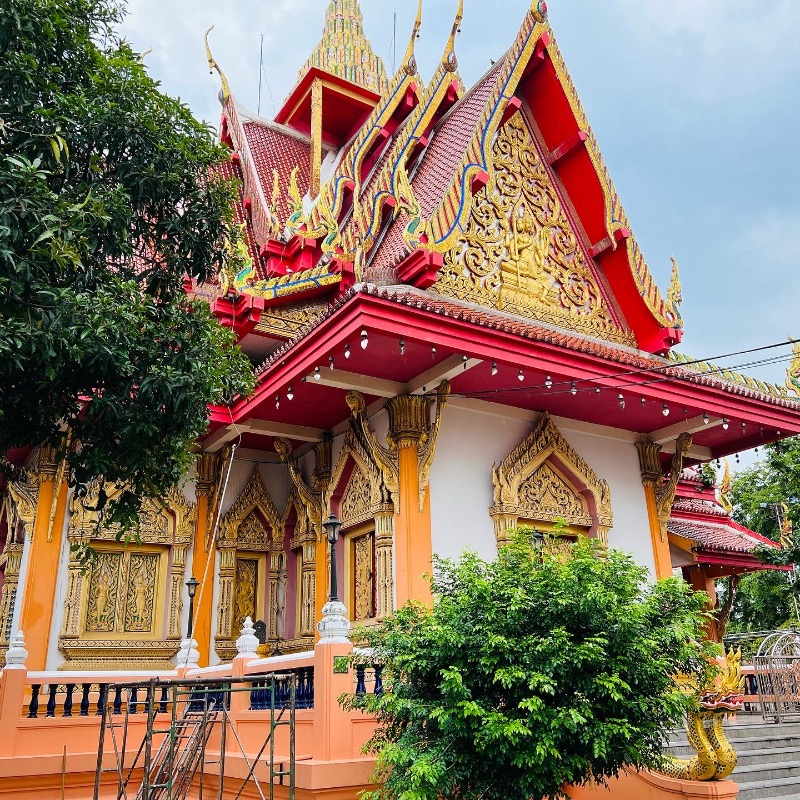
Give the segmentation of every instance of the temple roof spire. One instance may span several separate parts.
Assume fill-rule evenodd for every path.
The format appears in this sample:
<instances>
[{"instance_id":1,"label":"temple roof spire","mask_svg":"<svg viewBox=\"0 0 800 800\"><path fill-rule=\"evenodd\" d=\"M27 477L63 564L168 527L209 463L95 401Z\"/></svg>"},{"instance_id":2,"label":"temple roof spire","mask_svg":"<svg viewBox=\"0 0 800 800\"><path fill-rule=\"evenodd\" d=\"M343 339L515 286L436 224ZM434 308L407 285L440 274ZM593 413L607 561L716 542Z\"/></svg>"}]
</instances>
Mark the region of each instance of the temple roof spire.
<instances>
[{"instance_id":1,"label":"temple roof spire","mask_svg":"<svg viewBox=\"0 0 800 800\"><path fill-rule=\"evenodd\" d=\"M358 0L330 0L325 16L325 21L321 40L299 72L299 82L312 67L319 68L377 94L382 94L386 87L387 81L382 60L374 51L364 32L362 14Z\"/></svg>"},{"instance_id":2,"label":"temple roof spire","mask_svg":"<svg viewBox=\"0 0 800 800\"><path fill-rule=\"evenodd\" d=\"M214 28L213 24L205 31L204 38L205 49L210 73L215 69L220 77L221 84L220 95L220 102L224 103L231 96L230 87L226 76L214 58L211 51L208 39L209 34Z\"/></svg>"},{"instance_id":3,"label":"temple roof spire","mask_svg":"<svg viewBox=\"0 0 800 800\"><path fill-rule=\"evenodd\" d=\"M417 64L415 54L415 44L418 37L422 22L422 0L418 0L418 6L416 18L414 24L408 45L403 59L402 68L408 75L415 75L417 72Z\"/></svg>"},{"instance_id":4,"label":"temple roof spire","mask_svg":"<svg viewBox=\"0 0 800 800\"><path fill-rule=\"evenodd\" d=\"M442 58L442 63L448 71L455 72L458 67L458 62L455 53L455 40L456 36L460 31L460 27L463 16L463 0L459 0L458 7L449 38Z\"/></svg>"}]
</instances>

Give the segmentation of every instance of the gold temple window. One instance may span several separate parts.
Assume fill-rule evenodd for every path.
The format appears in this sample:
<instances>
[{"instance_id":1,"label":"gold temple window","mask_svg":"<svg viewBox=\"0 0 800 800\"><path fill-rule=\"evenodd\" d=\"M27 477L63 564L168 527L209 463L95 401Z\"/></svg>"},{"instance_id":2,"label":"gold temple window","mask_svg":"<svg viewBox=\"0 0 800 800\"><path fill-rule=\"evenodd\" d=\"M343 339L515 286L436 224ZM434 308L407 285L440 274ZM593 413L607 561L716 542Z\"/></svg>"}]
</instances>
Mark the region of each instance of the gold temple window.
<instances>
[{"instance_id":1,"label":"gold temple window","mask_svg":"<svg viewBox=\"0 0 800 800\"><path fill-rule=\"evenodd\" d=\"M366 525L345 534L345 580L348 591L346 602L351 617L355 622L362 623L376 618L376 547L374 526Z\"/></svg>"},{"instance_id":2,"label":"gold temple window","mask_svg":"<svg viewBox=\"0 0 800 800\"><path fill-rule=\"evenodd\" d=\"M136 541L126 544L116 539L118 531L112 526L100 526L95 512L97 487L93 486L85 499L70 497L70 520L67 534L70 546L89 542L96 555L86 570L78 561L75 548L71 548L64 613L58 647L66 659L64 669L172 669L171 660L177 652L182 634L181 621L188 549L193 538L195 508L177 488L160 501L146 499L140 512Z\"/></svg>"},{"instance_id":3,"label":"gold temple window","mask_svg":"<svg viewBox=\"0 0 800 800\"><path fill-rule=\"evenodd\" d=\"M492 472L494 503L490 510L498 545L507 541L511 531L523 527L572 539L580 535L598 538L607 543L608 532L613 524L610 488L564 438L549 415L545 413L529 435L498 465L493 465Z\"/></svg>"}]
</instances>

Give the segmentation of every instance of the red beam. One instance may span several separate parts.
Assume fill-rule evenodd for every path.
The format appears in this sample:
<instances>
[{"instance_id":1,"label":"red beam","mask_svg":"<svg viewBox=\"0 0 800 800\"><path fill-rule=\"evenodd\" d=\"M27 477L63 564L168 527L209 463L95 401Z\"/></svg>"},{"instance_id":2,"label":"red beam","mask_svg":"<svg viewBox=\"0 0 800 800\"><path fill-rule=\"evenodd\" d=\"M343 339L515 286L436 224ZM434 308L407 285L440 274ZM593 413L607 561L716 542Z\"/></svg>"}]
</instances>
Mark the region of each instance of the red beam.
<instances>
[{"instance_id":1,"label":"red beam","mask_svg":"<svg viewBox=\"0 0 800 800\"><path fill-rule=\"evenodd\" d=\"M550 152L547 158L549 164L552 166L572 152L576 148L584 143L588 138L588 132L579 130Z\"/></svg>"}]
</instances>

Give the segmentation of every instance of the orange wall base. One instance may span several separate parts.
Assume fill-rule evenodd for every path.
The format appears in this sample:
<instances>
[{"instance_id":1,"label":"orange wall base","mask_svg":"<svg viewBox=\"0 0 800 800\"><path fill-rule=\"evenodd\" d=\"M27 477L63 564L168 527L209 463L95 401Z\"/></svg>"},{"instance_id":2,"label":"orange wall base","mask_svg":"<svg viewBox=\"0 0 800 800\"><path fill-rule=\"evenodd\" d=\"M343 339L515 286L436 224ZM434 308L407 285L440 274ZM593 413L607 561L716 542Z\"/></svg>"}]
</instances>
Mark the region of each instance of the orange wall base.
<instances>
[{"instance_id":1,"label":"orange wall base","mask_svg":"<svg viewBox=\"0 0 800 800\"><path fill-rule=\"evenodd\" d=\"M739 793L739 786L732 781L711 781L697 782L674 779L654 773L630 771L625 770L617 778L609 780L608 787L593 785L578 787L569 787L567 792L572 800L694 800L702 798L718 798L722 800L735 800Z\"/></svg>"}]
</instances>

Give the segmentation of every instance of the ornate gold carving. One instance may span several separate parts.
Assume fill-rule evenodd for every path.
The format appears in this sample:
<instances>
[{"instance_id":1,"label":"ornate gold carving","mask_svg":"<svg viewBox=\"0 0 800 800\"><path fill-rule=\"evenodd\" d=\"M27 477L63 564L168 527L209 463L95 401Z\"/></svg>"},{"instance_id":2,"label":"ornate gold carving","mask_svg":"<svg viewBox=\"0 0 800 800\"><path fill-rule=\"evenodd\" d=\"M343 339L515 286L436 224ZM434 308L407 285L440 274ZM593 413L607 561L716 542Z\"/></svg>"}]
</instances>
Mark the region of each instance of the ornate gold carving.
<instances>
[{"instance_id":1,"label":"ornate gold carving","mask_svg":"<svg viewBox=\"0 0 800 800\"><path fill-rule=\"evenodd\" d=\"M599 283L575 234L526 122L518 111L500 130L493 148L492 181L473 196L471 214L465 231L454 247L445 254L444 264L434 288L441 293L627 344L635 344L633 333L620 327L608 309Z\"/></svg>"},{"instance_id":2,"label":"ornate gold carving","mask_svg":"<svg viewBox=\"0 0 800 800\"><path fill-rule=\"evenodd\" d=\"M340 504L339 516L344 524L351 524L355 521L362 521L371 517L373 502L372 486L368 477L360 467L356 466L353 470Z\"/></svg>"},{"instance_id":3,"label":"ornate gold carving","mask_svg":"<svg viewBox=\"0 0 800 800\"><path fill-rule=\"evenodd\" d=\"M322 79L314 78L312 85L311 110L311 130L310 175L309 194L311 198L316 198L320 191L320 173L322 158L323 112Z\"/></svg>"},{"instance_id":4,"label":"ornate gold carving","mask_svg":"<svg viewBox=\"0 0 800 800\"><path fill-rule=\"evenodd\" d=\"M289 307L285 306L272 307L264 310L256 327L257 332L271 335L284 340L290 340L300 335L306 330L317 325L325 316L328 312L328 303L312 300L301 303L293 304Z\"/></svg>"},{"instance_id":5,"label":"ornate gold carving","mask_svg":"<svg viewBox=\"0 0 800 800\"><path fill-rule=\"evenodd\" d=\"M382 619L392 614L394 603L393 576L393 553L394 517L392 513L380 512L374 516L375 530L375 615L377 619Z\"/></svg>"},{"instance_id":6,"label":"ornate gold carving","mask_svg":"<svg viewBox=\"0 0 800 800\"><path fill-rule=\"evenodd\" d=\"M8 531L16 531L21 524L25 536L29 538L32 536L38 499L39 484L35 477L29 473L25 482L9 482L8 487L10 502L8 506Z\"/></svg>"},{"instance_id":7,"label":"ornate gold carving","mask_svg":"<svg viewBox=\"0 0 800 800\"><path fill-rule=\"evenodd\" d=\"M430 473L435 454L442 417L451 389L449 381L442 381L437 389L436 398L436 410L434 420L427 433L420 442L418 453L419 509L422 513L426 493L429 485Z\"/></svg>"},{"instance_id":8,"label":"ornate gold carving","mask_svg":"<svg viewBox=\"0 0 800 800\"><path fill-rule=\"evenodd\" d=\"M114 632L116 620L117 599L119 595L120 568L122 561L123 552L99 552L92 566L90 581L85 627L86 632Z\"/></svg>"},{"instance_id":9,"label":"ornate gold carving","mask_svg":"<svg viewBox=\"0 0 800 800\"><path fill-rule=\"evenodd\" d=\"M315 459L315 466L312 476L312 487L307 485L292 459L292 450L291 443L285 439L276 439L274 446L282 461L287 464L292 485L300 501L303 512L302 516L306 516L319 536L322 531L321 524L325 515L324 501L323 497L329 483L331 475L332 447L332 439L327 434L322 440L314 445ZM287 505L287 513L291 506Z\"/></svg>"},{"instance_id":10,"label":"ornate gold carving","mask_svg":"<svg viewBox=\"0 0 800 800\"><path fill-rule=\"evenodd\" d=\"M374 591L374 534L370 532L356 538L353 542L354 604L354 620L359 621L369 619L375 616Z\"/></svg>"},{"instance_id":11,"label":"ornate gold carving","mask_svg":"<svg viewBox=\"0 0 800 800\"><path fill-rule=\"evenodd\" d=\"M800 341L795 340L789 335L789 340L793 345L793 352L791 360L787 370L786 388L800 397Z\"/></svg>"},{"instance_id":12,"label":"ornate gold carving","mask_svg":"<svg viewBox=\"0 0 800 800\"><path fill-rule=\"evenodd\" d=\"M507 541L509 532L516 527L520 519L551 522L562 520L567 523L589 528L588 533L606 541L607 533L613 524L610 488L569 444L558 430L547 412L532 431L499 465L493 465L494 506L490 509L499 545Z\"/></svg>"},{"instance_id":13,"label":"ornate gold carving","mask_svg":"<svg viewBox=\"0 0 800 800\"><path fill-rule=\"evenodd\" d=\"M242 528L242 525L253 511L257 510L270 529L273 538L283 538L282 521L264 485L259 471L256 466L245 488L229 510L220 521L218 539L219 548L237 547L241 534L250 537L247 541L247 548L267 551L270 545L269 538L263 538L259 542L253 533L252 523Z\"/></svg>"},{"instance_id":14,"label":"ornate gold carving","mask_svg":"<svg viewBox=\"0 0 800 800\"><path fill-rule=\"evenodd\" d=\"M209 67L209 73L216 70L220 78L221 83L220 96L220 101L223 103L229 99L231 95L229 83L225 75L214 58L211 52L208 40L209 33L214 29L213 25L205 31L204 40L206 55Z\"/></svg>"},{"instance_id":15,"label":"ornate gold carving","mask_svg":"<svg viewBox=\"0 0 800 800\"><path fill-rule=\"evenodd\" d=\"M18 588L20 568L23 550L23 544L14 542L15 531L9 526L7 541L0 557L0 566L3 570L3 583L0 592L0 664L3 663L4 656L12 636L13 617Z\"/></svg>"},{"instance_id":16,"label":"ornate gold carving","mask_svg":"<svg viewBox=\"0 0 800 800\"><path fill-rule=\"evenodd\" d=\"M543 520L554 521L561 518L575 524L591 526L593 520L587 509L585 499L552 467L544 463L526 479L520 483L518 494L520 505L525 508L537 510L537 517Z\"/></svg>"},{"instance_id":17,"label":"ornate gold carving","mask_svg":"<svg viewBox=\"0 0 800 800\"><path fill-rule=\"evenodd\" d=\"M667 535L667 525L670 518L677 485L680 479L684 457L691 447L692 441L691 435L685 432L680 435L676 441L675 451L672 457L669 475L665 477L661 468L659 455L662 447L654 442L642 441L636 443L637 450L639 455L643 486L653 488L661 540L665 542Z\"/></svg>"},{"instance_id":18,"label":"ornate gold carving","mask_svg":"<svg viewBox=\"0 0 800 800\"><path fill-rule=\"evenodd\" d=\"M169 671L175 669L172 661L179 648L179 642L175 640L152 639L148 640L118 639L108 639L83 640L73 639L62 639L59 643L59 650L65 655L65 661L58 670L100 671L135 670L152 670Z\"/></svg>"},{"instance_id":19,"label":"ornate gold carving","mask_svg":"<svg viewBox=\"0 0 800 800\"><path fill-rule=\"evenodd\" d=\"M38 453L37 472L40 482L54 480L59 466L58 450L49 443L45 443L39 446Z\"/></svg>"},{"instance_id":20,"label":"ornate gold carving","mask_svg":"<svg viewBox=\"0 0 800 800\"><path fill-rule=\"evenodd\" d=\"M719 487L719 502L723 509L730 515L733 510L733 504L731 500L732 484L730 465L727 457L724 461L724 471L722 480Z\"/></svg>"},{"instance_id":21,"label":"ornate gold carving","mask_svg":"<svg viewBox=\"0 0 800 800\"><path fill-rule=\"evenodd\" d=\"M234 609L232 623L231 636L235 638L239 636L243 623L247 617L256 618L256 602L258 578L258 567L259 563L257 559L236 558Z\"/></svg>"},{"instance_id":22,"label":"ornate gold carving","mask_svg":"<svg viewBox=\"0 0 800 800\"><path fill-rule=\"evenodd\" d=\"M125 620L124 631L129 632L152 632L154 607L154 598L158 577L158 571L159 557L155 555L132 554L129 561L127 595L125 609Z\"/></svg>"},{"instance_id":23,"label":"ornate gold carving","mask_svg":"<svg viewBox=\"0 0 800 800\"><path fill-rule=\"evenodd\" d=\"M404 394L387 400L384 406L389 416L389 444L399 448L416 446L428 435L430 427L430 411L434 400L423 395L410 395Z\"/></svg>"}]
</instances>

